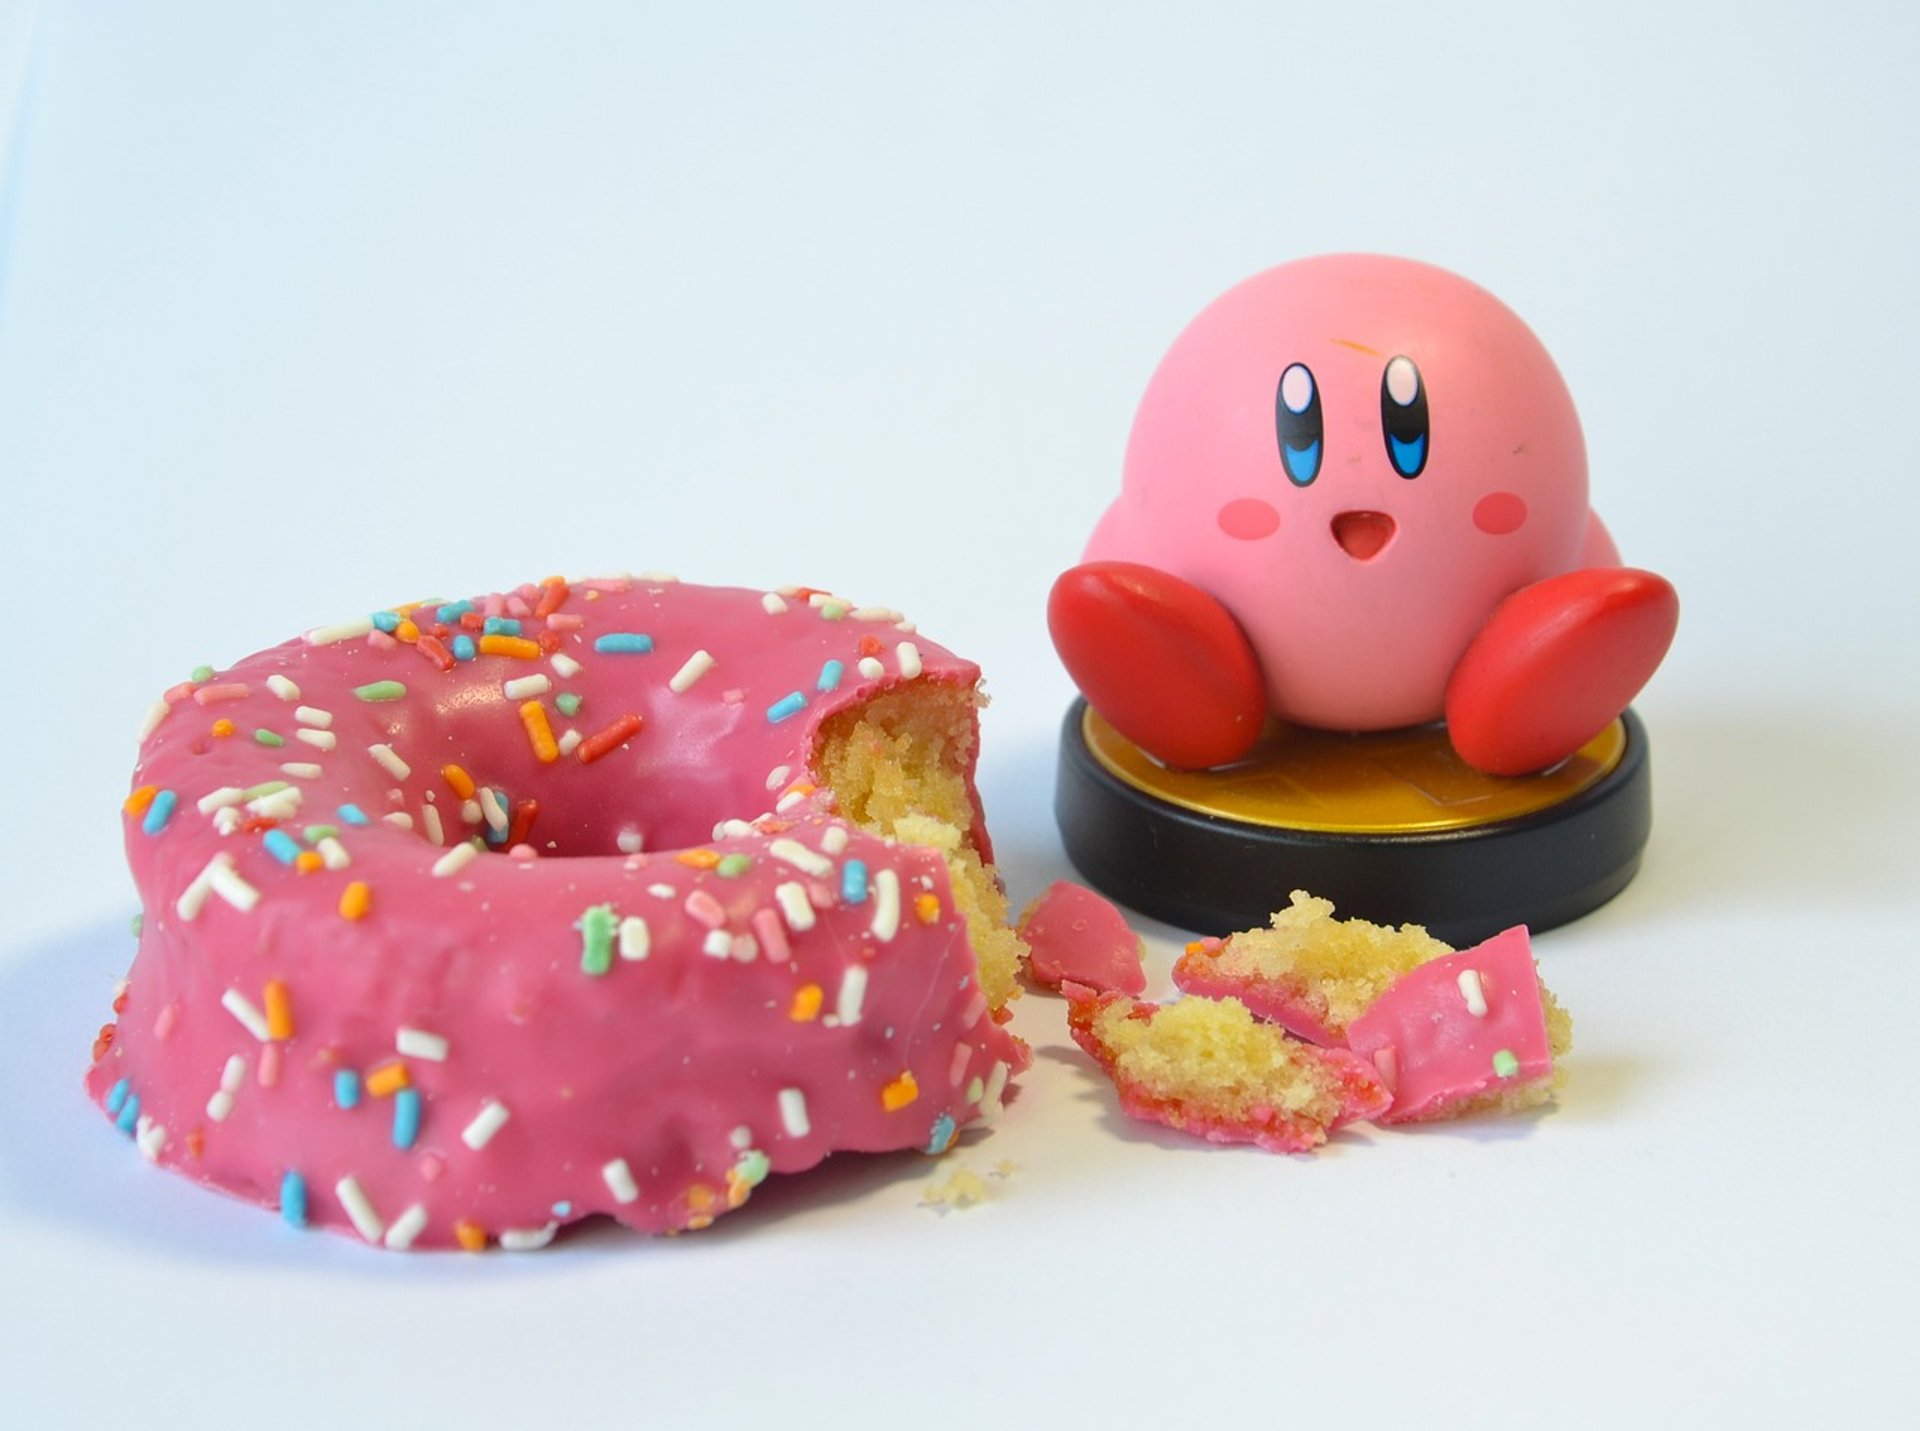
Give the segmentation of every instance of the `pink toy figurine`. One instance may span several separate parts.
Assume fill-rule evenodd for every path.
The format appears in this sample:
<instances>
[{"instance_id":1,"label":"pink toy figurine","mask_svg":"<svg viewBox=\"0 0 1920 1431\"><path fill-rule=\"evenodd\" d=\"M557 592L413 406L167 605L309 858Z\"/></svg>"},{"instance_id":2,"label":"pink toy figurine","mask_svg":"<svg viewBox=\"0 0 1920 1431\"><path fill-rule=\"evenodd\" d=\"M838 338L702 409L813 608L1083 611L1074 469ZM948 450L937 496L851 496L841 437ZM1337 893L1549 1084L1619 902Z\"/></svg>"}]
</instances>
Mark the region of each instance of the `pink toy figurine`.
<instances>
[{"instance_id":1,"label":"pink toy figurine","mask_svg":"<svg viewBox=\"0 0 1920 1431\"><path fill-rule=\"evenodd\" d=\"M1048 608L1053 641L1082 693L1124 735L1168 765L1202 769L1243 758L1269 717L1342 732L1388 729L1446 719L1455 751L1490 775L1524 775L1559 763L1614 721L1659 665L1676 629L1677 597L1662 577L1625 567L1588 500L1584 441L1570 396L1548 353L1520 319L1485 291L1439 268L1398 258L1346 255L1301 260L1252 277L1214 302L1182 333L1152 378L1131 430L1122 491L1094 531L1084 562L1058 578Z\"/></svg>"}]
</instances>

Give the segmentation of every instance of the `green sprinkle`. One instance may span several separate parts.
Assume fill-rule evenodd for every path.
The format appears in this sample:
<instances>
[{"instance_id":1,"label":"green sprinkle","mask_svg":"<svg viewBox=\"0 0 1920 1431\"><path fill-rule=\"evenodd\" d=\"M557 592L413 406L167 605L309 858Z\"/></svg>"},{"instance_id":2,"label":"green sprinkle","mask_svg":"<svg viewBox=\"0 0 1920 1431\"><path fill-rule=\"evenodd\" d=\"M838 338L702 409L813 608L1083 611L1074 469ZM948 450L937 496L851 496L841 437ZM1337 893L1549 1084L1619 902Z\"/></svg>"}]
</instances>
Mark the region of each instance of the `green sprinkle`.
<instances>
[{"instance_id":1,"label":"green sprinkle","mask_svg":"<svg viewBox=\"0 0 1920 1431\"><path fill-rule=\"evenodd\" d=\"M406 695L406 686L397 680L381 680L354 688L354 695L359 699L366 702L383 702L401 699Z\"/></svg>"},{"instance_id":2,"label":"green sprinkle","mask_svg":"<svg viewBox=\"0 0 1920 1431\"><path fill-rule=\"evenodd\" d=\"M132 936L136 939L140 937L143 927L143 912L135 912L130 921L130 928Z\"/></svg>"},{"instance_id":3,"label":"green sprinkle","mask_svg":"<svg viewBox=\"0 0 1920 1431\"><path fill-rule=\"evenodd\" d=\"M322 839L337 837L339 833L339 826L324 824L307 825L303 832L306 842L311 845L316 844Z\"/></svg>"},{"instance_id":4,"label":"green sprinkle","mask_svg":"<svg viewBox=\"0 0 1920 1431\"><path fill-rule=\"evenodd\" d=\"M610 970L616 922L611 904L602 904L589 907L583 912L579 924L583 939L581 967L586 974L596 976L604 975Z\"/></svg>"},{"instance_id":5,"label":"green sprinkle","mask_svg":"<svg viewBox=\"0 0 1920 1431\"><path fill-rule=\"evenodd\" d=\"M765 1153L757 1149L749 1148L743 1152L735 1165L735 1170L744 1184L749 1187L755 1187L765 1180L770 1171L770 1161Z\"/></svg>"},{"instance_id":6,"label":"green sprinkle","mask_svg":"<svg viewBox=\"0 0 1920 1431\"><path fill-rule=\"evenodd\" d=\"M576 716L582 704L582 698L579 694L571 692L563 692L554 697L556 706L562 714L570 718Z\"/></svg>"},{"instance_id":7,"label":"green sprinkle","mask_svg":"<svg viewBox=\"0 0 1920 1431\"><path fill-rule=\"evenodd\" d=\"M200 683L209 681L214 676L214 669L209 665L202 664L193 668L190 678L193 682Z\"/></svg>"},{"instance_id":8,"label":"green sprinkle","mask_svg":"<svg viewBox=\"0 0 1920 1431\"><path fill-rule=\"evenodd\" d=\"M282 747L286 744L285 738L270 730L263 728L253 731L253 739L262 745L275 748Z\"/></svg>"},{"instance_id":9,"label":"green sprinkle","mask_svg":"<svg viewBox=\"0 0 1920 1431\"><path fill-rule=\"evenodd\" d=\"M823 619L837 621L846 617L850 608L843 603L838 601L828 601L823 603L819 609Z\"/></svg>"},{"instance_id":10,"label":"green sprinkle","mask_svg":"<svg viewBox=\"0 0 1920 1431\"><path fill-rule=\"evenodd\" d=\"M1500 1049L1493 1055L1492 1066L1496 1075L1504 1078L1514 1076L1519 1070L1519 1060L1509 1049Z\"/></svg>"},{"instance_id":11,"label":"green sprinkle","mask_svg":"<svg viewBox=\"0 0 1920 1431\"><path fill-rule=\"evenodd\" d=\"M752 867L752 858L746 854L736 852L723 857L716 867L716 875L728 878L736 878L746 873Z\"/></svg>"},{"instance_id":12,"label":"green sprinkle","mask_svg":"<svg viewBox=\"0 0 1920 1431\"><path fill-rule=\"evenodd\" d=\"M291 783L284 780L275 780L262 783L243 790L240 798L242 802L251 801L292 788Z\"/></svg>"}]
</instances>

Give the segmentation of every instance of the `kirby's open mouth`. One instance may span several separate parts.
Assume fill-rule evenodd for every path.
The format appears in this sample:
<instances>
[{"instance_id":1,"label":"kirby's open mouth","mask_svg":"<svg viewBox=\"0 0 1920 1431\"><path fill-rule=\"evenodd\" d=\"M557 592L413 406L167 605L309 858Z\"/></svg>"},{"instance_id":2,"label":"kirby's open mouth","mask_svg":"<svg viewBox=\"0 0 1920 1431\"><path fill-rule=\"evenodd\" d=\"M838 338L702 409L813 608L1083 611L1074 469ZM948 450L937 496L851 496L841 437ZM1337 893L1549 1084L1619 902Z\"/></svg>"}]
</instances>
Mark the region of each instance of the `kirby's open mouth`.
<instances>
[{"instance_id":1,"label":"kirby's open mouth","mask_svg":"<svg viewBox=\"0 0 1920 1431\"><path fill-rule=\"evenodd\" d=\"M1349 556L1358 561L1368 561L1389 543L1397 529L1394 519L1385 513L1370 511L1347 511L1336 516L1331 525L1332 533L1336 541Z\"/></svg>"}]
</instances>

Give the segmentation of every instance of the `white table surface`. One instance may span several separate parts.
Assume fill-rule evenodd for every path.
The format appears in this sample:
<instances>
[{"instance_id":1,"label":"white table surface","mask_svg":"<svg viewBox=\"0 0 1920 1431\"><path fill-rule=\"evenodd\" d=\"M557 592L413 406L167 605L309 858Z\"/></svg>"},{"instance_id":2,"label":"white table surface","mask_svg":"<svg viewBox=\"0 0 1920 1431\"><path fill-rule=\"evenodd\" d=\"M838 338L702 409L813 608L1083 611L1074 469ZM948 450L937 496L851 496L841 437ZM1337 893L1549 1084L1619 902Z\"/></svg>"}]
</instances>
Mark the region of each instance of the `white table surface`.
<instances>
[{"instance_id":1,"label":"white table surface","mask_svg":"<svg viewBox=\"0 0 1920 1431\"><path fill-rule=\"evenodd\" d=\"M811 22L779 8L49 4L10 12L0 268L0 565L10 594L0 789L0 1420L9 1425L860 1425L1249 1424L1892 1425L1916 1421L1915 1010L1920 1005L1913 545L1920 519L1913 12L1892 6L1585 7L1583 17L1431 7L865 7ZM717 583L808 582L899 606L990 674L982 789L1016 898L1067 872L1049 810L1055 728L1070 693L1044 639L1042 598L1113 489L1132 405L1166 342L1218 290L1273 261L1339 248L1400 251L1458 268L1507 298L1554 350L1584 410L1598 503L1630 559L1671 576L1685 602L1679 643L1639 706L1652 734L1658 822L1642 876L1611 906L1538 942L1578 1032L1565 1103L1546 1117L1341 1138L1312 1160L1212 1148L1122 1120L1045 996L1019 1006L1038 1063L1002 1123L954 1156L990 1179L991 1202L941 1217L919 1203L945 1164L848 1158L761 1196L708 1234L652 1243L599 1228L535 1257L392 1256L312 1233L151 1171L80 1097L87 1046L133 950L117 811L145 703L184 674L407 590L481 590L549 573L663 567ZM1180 936L1145 923L1158 988Z\"/></svg>"}]
</instances>

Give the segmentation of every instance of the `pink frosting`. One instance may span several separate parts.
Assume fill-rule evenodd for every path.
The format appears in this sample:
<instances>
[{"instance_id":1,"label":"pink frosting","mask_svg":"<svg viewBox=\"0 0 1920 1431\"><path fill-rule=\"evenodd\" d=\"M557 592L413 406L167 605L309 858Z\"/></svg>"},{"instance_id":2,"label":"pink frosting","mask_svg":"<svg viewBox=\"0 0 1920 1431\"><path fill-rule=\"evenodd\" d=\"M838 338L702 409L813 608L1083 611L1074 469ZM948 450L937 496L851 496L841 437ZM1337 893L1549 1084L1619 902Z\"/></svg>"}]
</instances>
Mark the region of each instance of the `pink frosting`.
<instances>
[{"instance_id":1,"label":"pink frosting","mask_svg":"<svg viewBox=\"0 0 1920 1431\"><path fill-rule=\"evenodd\" d=\"M1472 948L1428 962L1397 978L1346 1030L1349 1048L1372 1061L1394 1093L1392 1106L1376 1121L1388 1124L1444 1117L1458 1105L1482 1094L1537 1081L1551 1076L1553 1063L1537 974L1526 928L1515 926Z\"/></svg>"},{"instance_id":2,"label":"pink frosting","mask_svg":"<svg viewBox=\"0 0 1920 1431\"><path fill-rule=\"evenodd\" d=\"M157 1163L284 1214L394 1246L537 1245L557 1226L601 1212L646 1232L705 1226L766 1176L809 1168L835 1150L945 1149L961 1126L991 1115L1027 1052L991 1015L942 858L850 827L810 781L821 721L886 689L920 681L971 689L978 668L919 637L892 612L859 610L801 589L778 594L638 579L522 588L445 611L428 605L292 640L174 692L143 745L126 827L129 856L146 913L116 1028L86 1079L92 1095ZM487 614L519 622L517 654L454 655ZM523 847L449 855L504 821ZM352 883L365 885L366 913L349 919ZM480 787L464 799L451 764Z\"/></svg>"},{"instance_id":3,"label":"pink frosting","mask_svg":"<svg viewBox=\"0 0 1920 1431\"><path fill-rule=\"evenodd\" d=\"M1256 1017L1275 1024L1294 1036L1323 1047L1338 1048L1347 1045L1343 1032L1326 1022L1314 1009L1298 979L1274 978L1257 973L1229 974L1221 972L1218 959L1207 954L1204 940L1199 947L1190 946L1175 963L1172 980L1182 992L1212 998L1239 998Z\"/></svg>"},{"instance_id":4,"label":"pink frosting","mask_svg":"<svg viewBox=\"0 0 1920 1431\"><path fill-rule=\"evenodd\" d=\"M1058 989L1065 980L1100 992L1143 993L1146 983L1139 939L1115 905L1085 887L1066 881L1056 881L1048 888L1023 919L1020 931L1029 944L1028 972L1041 987Z\"/></svg>"}]
</instances>

